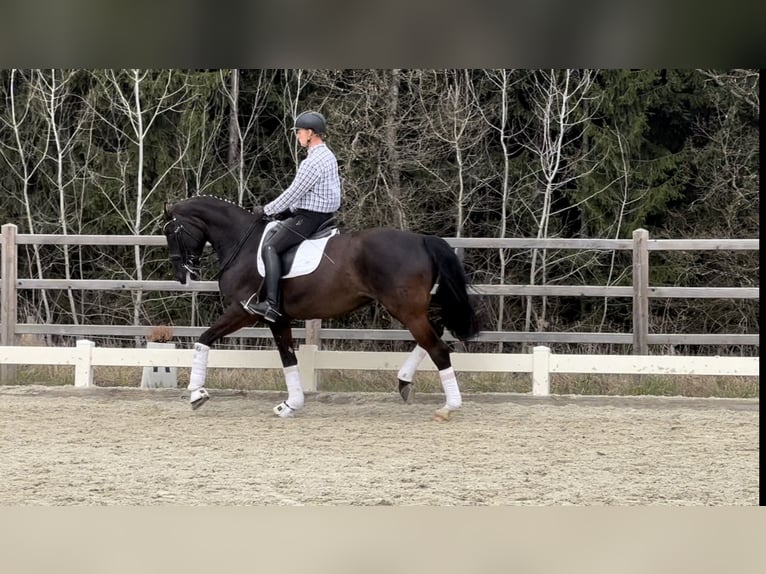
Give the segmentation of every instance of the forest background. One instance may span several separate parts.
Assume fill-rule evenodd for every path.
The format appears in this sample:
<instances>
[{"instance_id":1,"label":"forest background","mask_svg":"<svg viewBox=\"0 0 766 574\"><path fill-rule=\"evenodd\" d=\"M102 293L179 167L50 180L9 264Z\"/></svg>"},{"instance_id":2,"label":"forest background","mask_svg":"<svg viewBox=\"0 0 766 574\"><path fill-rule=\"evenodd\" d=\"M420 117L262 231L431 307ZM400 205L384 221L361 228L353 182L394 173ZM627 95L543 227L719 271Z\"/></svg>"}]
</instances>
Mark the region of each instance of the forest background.
<instances>
[{"instance_id":1,"label":"forest background","mask_svg":"<svg viewBox=\"0 0 766 574\"><path fill-rule=\"evenodd\" d=\"M303 155L290 131L295 116L303 110L319 110L328 118L328 144L337 155L343 183L342 229L351 230L383 225L447 237L630 238L636 228L647 228L650 238L759 238L759 74L757 70L584 70L407 69L339 70L159 70L0 70L0 223L15 223L20 233L158 235L163 204L198 193L221 197L250 208L270 201L289 184ZM35 290L20 292L19 317L24 322L87 325L209 325L223 308L218 294ZM485 284L631 285L631 252L550 250L469 249L463 254L471 282ZM616 297L477 297L477 306L485 330L632 332L632 302ZM19 277L42 278L170 280L172 274L164 247L22 246ZM758 252L672 252L651 253L650 285L750 287L759 285ZM652 299L650 333L759 333L759 300ZM400 328L378 305L322 326L369 328ZM217 262L210 254L203 260L205 280L214 278ZM727 350L757 355L757 346ZM685 352L710 351L695 346Z\"/></svg>"}]
</instances>

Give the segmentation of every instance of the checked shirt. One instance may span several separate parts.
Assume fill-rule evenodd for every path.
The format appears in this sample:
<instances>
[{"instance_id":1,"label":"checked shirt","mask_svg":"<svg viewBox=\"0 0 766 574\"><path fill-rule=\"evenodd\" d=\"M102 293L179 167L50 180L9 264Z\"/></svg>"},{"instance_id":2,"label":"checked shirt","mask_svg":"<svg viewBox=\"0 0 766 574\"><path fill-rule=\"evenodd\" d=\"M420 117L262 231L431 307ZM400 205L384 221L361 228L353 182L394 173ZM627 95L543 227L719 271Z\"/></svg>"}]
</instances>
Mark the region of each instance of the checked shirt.
<instances>
[{"instance_id":1,"label":"checked shirt","mask_svg":"<svg viewBox=\"0 0 766 574\"><path fill-rule=\"evenodd\" d=\"M307 156L300 164L295 177L290 186L274 200L263 207L266 215L274 215L289 210L293 212L297 209L302 209L316 212L329 213L337 211L340 206L341 198L341 186L338 171L337 161L333 153L323 142L309 149Z\"/></svg>"}]
</instances>

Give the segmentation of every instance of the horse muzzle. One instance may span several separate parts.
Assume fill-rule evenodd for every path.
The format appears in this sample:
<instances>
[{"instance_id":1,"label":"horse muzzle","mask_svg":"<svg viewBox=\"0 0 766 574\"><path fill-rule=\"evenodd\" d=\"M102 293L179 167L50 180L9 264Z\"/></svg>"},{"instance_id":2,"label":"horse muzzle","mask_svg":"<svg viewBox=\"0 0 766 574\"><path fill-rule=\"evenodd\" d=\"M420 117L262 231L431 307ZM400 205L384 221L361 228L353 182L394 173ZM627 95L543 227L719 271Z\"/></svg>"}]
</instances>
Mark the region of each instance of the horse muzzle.
<instances>
[{"instance_id":1,"label":"horse muzzle","mask_svg":"<svg viewBox=\"0 0 766 574\"><path fill-rule=\"evenodd\" d=\"M191 264L185 264L180 273L176 276L181 284L186 284L188 280L196 281L200 279L200 268Z\"/></svg>"},{"instance_id":2,"label":"horse muzzle","mask_svg":"<svg viewBox=\"0 0 766 574\"><path fill-rule=\"evenodd\" d=\"M200 279L200 268L191 264L185 263L187 264L179 264L175 265L174 273L175 275L175 280L184 286L190 280L196 281Z\"/></svg>"}]
</instances>

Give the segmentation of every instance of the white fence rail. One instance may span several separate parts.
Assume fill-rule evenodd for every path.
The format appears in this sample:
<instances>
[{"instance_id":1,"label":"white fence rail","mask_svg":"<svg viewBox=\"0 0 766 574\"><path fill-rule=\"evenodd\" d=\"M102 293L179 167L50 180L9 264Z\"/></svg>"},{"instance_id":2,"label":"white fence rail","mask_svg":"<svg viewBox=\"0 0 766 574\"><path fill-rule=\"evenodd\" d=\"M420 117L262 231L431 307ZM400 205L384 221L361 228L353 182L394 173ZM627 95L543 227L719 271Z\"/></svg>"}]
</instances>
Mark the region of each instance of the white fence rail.
<instances>
[{"instance_id":1,"label":"white fence rail","mask_svg":"<svg viewBox=\"0 0 766 574\"><path fill-rule=\"evenodd\" d=\"M451 355L454 368L459 372L504 372L531 373L532 395L545 396L550 394L550 375L554 373L704 375L759 376L759 357L611 355L588 355L554 354L546 346L536 346L531 354L471 353L455 353ZM190 367L194 350L164 349L133 349L98 347L91 341L79 340L76 347L48 347L14 346L0 347L0 364L70 365L75 368L75 387L93 387L93 368L99 366ZM322 351L315 345L302 345L297 352L303 389L308 392L317 390L317 373L322 370L335 369L397 371L409 354L405 352ZM249 351L212 349L209 353L208 368L282 368L277 351ZM426 357L421 366L421 370L437 370L430 359Z\"/></svg>"}]
</instances>

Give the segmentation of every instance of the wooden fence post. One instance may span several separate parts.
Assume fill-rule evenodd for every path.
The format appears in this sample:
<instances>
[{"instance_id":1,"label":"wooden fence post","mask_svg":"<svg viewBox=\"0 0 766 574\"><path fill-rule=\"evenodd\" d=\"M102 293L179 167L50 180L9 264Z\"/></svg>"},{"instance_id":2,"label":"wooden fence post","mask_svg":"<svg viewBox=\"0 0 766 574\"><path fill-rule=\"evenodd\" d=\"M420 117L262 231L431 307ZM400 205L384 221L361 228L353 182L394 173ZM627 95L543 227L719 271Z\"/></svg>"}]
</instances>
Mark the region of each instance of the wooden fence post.
<instances>
[{"instance_id":1,"label":"wooden fence post","mask_svg":"<svg viewBox=\"0 0 766 574\"><path fill-rule=\"evenodd\" d=\"M16 240L17 228L16 224L3 224L2 229L2 240L1 263L2 283L1 287L2 297L0 304L0 323L2 327L0 331L0 344L7 346L12 346L16 344L17 302L16 286L18 269L17 264L18 257ZM11 384L15 382L16 372L16 365L4 364L0 366L0 381L4 384Z\"/></svg>"},{"instance_id":2,"label":"wooden fence post","mask_svg":"<svg viewBox=\"0 0 766 574\"><path fill-rule=\"evenodd\" d=\"M318 349L316 345L309 345L305 344L300 346L297 352L301 384L304 392L317 392L317 384L316 353Z\"/></svg>"},{"instance_id":3,"label":"wooden fence post","mask_svg":"<svg viewBox=\"0 0 766 574\"><path fill-rule=\"evenodd\" d=\"M640 355L648 355L648 331L649 309L649 270L648 247L648 231L644 229L636 229L633 233L633 287L634 291L633 300L633 354Z\"/></svg>"},{"instance_id":4,"label":"wooden fence post","mask_svg":"<svg viewBox=\"0 0 766 574\"><path fill-rule=\"evenodd\" d=\"M313 319L305 321L305 344L310 345L316 345L319 349L320 345L320 339L321 319Z\"/></svg>"}]
</instances>

